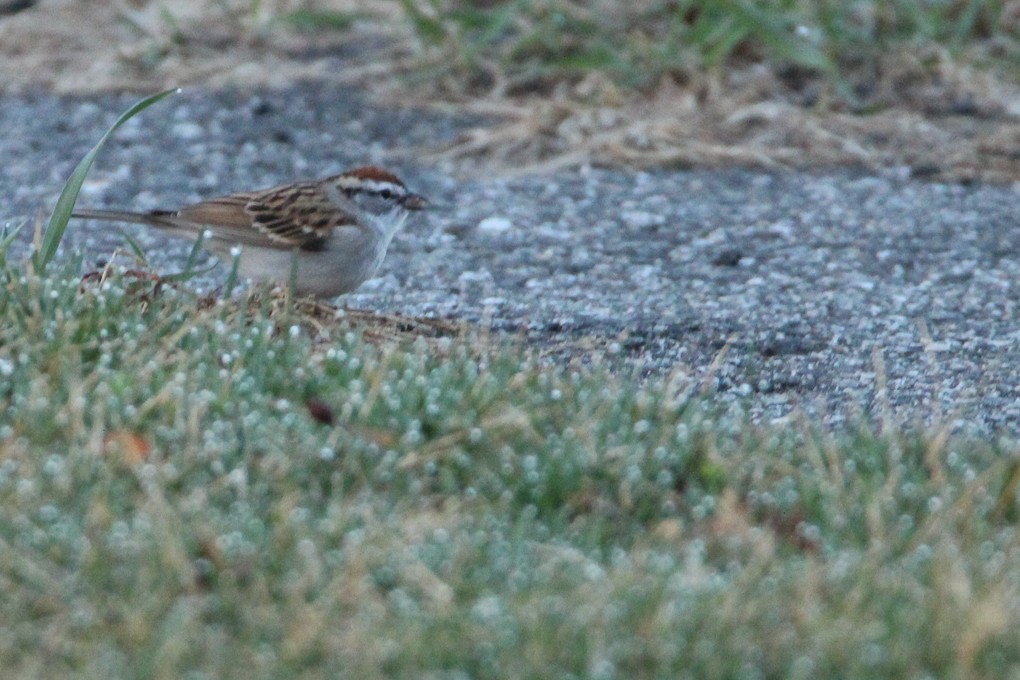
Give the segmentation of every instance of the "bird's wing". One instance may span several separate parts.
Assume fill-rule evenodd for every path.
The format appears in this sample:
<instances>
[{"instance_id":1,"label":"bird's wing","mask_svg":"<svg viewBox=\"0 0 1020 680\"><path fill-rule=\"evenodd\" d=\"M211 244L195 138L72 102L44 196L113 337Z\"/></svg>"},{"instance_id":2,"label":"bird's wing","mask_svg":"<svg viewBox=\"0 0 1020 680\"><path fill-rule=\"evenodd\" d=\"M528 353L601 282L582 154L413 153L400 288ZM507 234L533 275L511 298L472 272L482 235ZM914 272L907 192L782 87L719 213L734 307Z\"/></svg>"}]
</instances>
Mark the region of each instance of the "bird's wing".
<instances>
[{"instance_id":1,"label":"bird's wing","mask_svg":"<svg viewBox=\"0 0 1020 680\"><path fill-rule=\"evenodd\" d=\"M336 226L353 221L346 212L336 205L313 183L303 183L254 192L240 193L201 202L178 211L175 217L184 221L213 228L218 239L249 245L274 246L282 248L304 248L313 247L327 238Z\"/></svg>"}]
</instances>

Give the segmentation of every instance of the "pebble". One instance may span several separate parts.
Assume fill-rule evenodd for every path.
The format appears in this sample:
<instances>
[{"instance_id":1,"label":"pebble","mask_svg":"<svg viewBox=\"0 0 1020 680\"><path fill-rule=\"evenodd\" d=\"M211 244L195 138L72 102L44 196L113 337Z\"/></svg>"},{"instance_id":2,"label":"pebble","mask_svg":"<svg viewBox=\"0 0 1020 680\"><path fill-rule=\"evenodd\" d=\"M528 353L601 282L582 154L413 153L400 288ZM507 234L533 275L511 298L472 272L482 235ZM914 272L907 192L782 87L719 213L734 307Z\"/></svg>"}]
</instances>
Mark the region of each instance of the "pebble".
<instances>
[{"instance_id":1,"label":"pebble","mask_svg":"<svg viewBox=\"0 0 1020 680\"><path fill-rule=\"evenodd\" d=\"M483 219L478 223L477 230L479 233L487 235L498 235L510 231L513 227L513 223L510 219L500 216L490 216Z\"/></svg>"}]
</instances>

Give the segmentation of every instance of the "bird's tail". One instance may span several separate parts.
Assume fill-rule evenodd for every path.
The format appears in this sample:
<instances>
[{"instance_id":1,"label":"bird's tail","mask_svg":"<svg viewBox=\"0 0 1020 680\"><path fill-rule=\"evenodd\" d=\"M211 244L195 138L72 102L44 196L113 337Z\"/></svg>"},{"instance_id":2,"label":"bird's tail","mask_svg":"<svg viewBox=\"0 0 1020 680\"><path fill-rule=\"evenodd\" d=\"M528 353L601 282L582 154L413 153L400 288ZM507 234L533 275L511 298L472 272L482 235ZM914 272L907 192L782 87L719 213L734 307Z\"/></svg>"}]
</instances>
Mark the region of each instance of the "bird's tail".
<instances>
[{"instance_id":1,"label":"bird's tail","mask_svg":"<svg viewBox=\"0 0 1020 680\"><path fill-rule=\"evenodd\" d=\"M72 217L86 219L123 222L150 225L158 228L178 230L181 225L175 220L176 212L155 210L148 212L138 212L115 210L87 209L77 209L72 212Z\"/></svg>"}]
</instances>

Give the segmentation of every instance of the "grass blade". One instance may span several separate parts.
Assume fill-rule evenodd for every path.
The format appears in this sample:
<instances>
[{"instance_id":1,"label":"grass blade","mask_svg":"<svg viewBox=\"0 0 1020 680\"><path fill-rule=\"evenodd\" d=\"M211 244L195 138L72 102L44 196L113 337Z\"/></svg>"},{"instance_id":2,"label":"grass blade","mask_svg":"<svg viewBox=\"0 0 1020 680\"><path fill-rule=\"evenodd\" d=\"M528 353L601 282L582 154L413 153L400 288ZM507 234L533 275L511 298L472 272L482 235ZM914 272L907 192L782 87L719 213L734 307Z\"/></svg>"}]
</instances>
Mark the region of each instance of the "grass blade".
<instances>
[{"instance_id":1,"label":"grass blade","mask_svg":"<svg viewBox=\"0 0 1020 680\"><path fill-rule=\"evenodd\" d=\"M40 249L32 255L36 273L42 273L55 256L60 242L64 234L82 185L99 151L109 137L130 118L169 95L179 91L178 87L148 97L136 103L121 115L111 128L101 137L99 141L82 159L71 174L62 191L46 228Z\"/></svg>"},{"instance_id":2,"label":"grass blade","mask_svg":"<svg viewBox=\"0 0 1020 680\"><path fill-rule=\"evenodd\" d=\"M192 277L205 239L205 230L200 230L189 254L182 274L186 279Z\"/></svg>"},{"instance_id":3,"label":"grass blade","mask_svg":"<svg viewBox=\"0 0 1020 680\"><path fill-rule=\"evenodd\" d=\"M298 29L311 30L321 30L348 31L359 17L358 13L322 10L296 10L279 17L277 21Z\"/></svg>"},{"instance_id":4,"label":"grass blade","mask_svg":"<svg viewBox=\"0 0 1020 680\"><path fill-rule=\"evenodd\" d=\"M0 235L0 254L5 253L10 245L21 231L25 223L22 223L9 230L6 225Z\"/></svg>"},{"instance_id":5,"label":"grass blade","mask_svg":"<svg viewBox=\"0 0 1020 680\"><path fill-rule=\"evenodd\" d=\"M123 235L134 255L141 264L148 266L147 259L143 250L134 238L128 234L123 234Z\"/></svg>"},{"instance_id":6,"label":"grass blade","mask_svg":"<svg viewBox=\"0 0 1020 680\"><path fill-rule=\"evenodd\" d=\"M418 6L415 0L401 0L401 5L419 37L429 44L441 44L448 38L448 30L442 21L431 17Z\"/></svg>"},{"instance_id":7,"label":"grass blade","mask_svg":"<svg viewBox=\"0 0 1020 680\"><path fill-rule=\"evenodd\" d=\"M224 287L223 299L228 300L237 284L239 273L240 250L234 249L232 255L231 267Z\"/></svg>"}]
</instances>

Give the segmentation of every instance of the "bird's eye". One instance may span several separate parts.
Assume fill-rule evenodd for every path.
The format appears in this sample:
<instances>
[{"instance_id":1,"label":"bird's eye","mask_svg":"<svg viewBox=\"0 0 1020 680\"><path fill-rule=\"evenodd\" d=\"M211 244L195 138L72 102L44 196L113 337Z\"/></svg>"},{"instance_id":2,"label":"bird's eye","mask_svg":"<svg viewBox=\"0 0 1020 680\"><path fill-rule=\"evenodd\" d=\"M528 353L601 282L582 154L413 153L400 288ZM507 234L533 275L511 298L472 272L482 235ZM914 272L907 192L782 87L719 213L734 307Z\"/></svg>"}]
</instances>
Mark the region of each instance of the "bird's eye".
<instances>
[{"instance_id":1,"label":"bird's eye","mask_svg":"<svg viewBox=\"0 0 1020 680\"><path fill-rule=\"evenodd\" d=\"M380 196L385 199L389 199L393 197L394 194L393 194L392 190L388 189L384 189L380 192Z\"/></svg>"}]
</instances>

